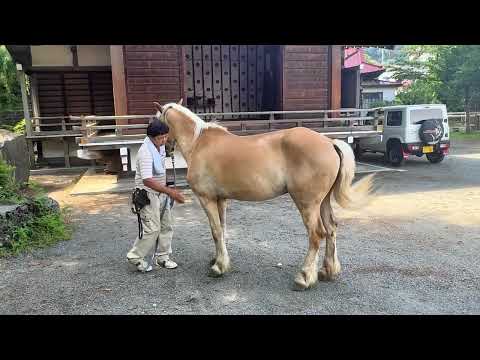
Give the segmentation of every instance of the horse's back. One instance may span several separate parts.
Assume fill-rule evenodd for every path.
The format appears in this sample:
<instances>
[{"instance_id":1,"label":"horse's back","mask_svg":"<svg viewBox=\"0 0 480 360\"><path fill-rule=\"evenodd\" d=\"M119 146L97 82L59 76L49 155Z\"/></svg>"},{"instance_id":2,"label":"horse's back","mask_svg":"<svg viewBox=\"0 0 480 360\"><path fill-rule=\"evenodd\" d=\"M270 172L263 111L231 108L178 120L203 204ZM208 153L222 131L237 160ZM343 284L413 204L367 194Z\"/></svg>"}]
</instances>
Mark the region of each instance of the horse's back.
<instances>
[{"instance_id":1,"label":"horse's back","mask_svg":"<svg viewBox=\"0 0 480 360\"><path fill-rule=\"evenodd\" d=\"M208 131L204 133L196 149L189 173L192 188L200 192L216 194L217 196L242 200L265 200L285 193L288 189L306 185L310 182L316 182L320 178L335 178L339 159L333 147L330 139L307 128L292 128L251 136L238 136L222 131Z\"/></svg>"}]
</instances>

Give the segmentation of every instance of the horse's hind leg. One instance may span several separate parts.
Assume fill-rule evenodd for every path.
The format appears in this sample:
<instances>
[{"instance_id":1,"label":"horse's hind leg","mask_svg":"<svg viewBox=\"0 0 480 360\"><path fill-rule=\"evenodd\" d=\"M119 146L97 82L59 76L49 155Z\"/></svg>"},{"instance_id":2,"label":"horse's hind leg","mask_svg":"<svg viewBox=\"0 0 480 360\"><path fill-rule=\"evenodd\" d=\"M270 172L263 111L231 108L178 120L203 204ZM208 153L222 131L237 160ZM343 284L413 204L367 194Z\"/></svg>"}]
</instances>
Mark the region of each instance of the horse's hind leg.
<instances>
[{"instance_id":1,"label":"horse's hind leg","mask_svg":"<svg viewBox=\"0 0 480 360\"><path fill-rule=\"evenodd\" d=\"M301 271L296 275L295 279L296 289L301 290L307 289L316 283L318 279L317 267L318 261L318 255L320 242L322 238L322 233L319 228L319 223L321 220L319 210L319 205L316 201L314 204L309 204L309 206L305 208L299 208L300 211L309 236L309 247Z\"/></svg>"},{"instance_id":2,"label":"horse's hind leg","mask_svg":"<svg viewBox=\"0 0 480 360\"><path fill-rule=\"evenodd\" d=\"M220 219L219 213L219 209L217 204L217 200L213 200L199 196L199 200L206 213L209 220L213 238L215 243L216 251L215 261L212 265L209 275L215 277L221 276L230 269L230 261L223 235L223 230Z\"/></svg>"},{"instance_id":3,"label":"horse's hind leg","mask_svg":"<svg viewBox=\"0 0 480 360\"><path fill-rule=\"evenodd\" d=\"M319 272L319 280L333 280L341 272L341 266L337 256L336 239L336 235L337 223L334 217L333 210L331 206L330 196L327 196L322 203L320 209L320 214L323 226L325 227L326 235L326 240L325 257L323 263L323 268Z\"/></svg>"}]
</instances>

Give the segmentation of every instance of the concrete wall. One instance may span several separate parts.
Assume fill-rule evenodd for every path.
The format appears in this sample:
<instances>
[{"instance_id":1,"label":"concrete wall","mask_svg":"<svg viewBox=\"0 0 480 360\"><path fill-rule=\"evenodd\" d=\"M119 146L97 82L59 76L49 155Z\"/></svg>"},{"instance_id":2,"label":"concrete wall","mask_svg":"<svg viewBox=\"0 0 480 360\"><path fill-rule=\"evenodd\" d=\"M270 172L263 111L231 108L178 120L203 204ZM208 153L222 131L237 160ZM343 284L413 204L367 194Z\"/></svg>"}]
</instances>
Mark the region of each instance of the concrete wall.
<instances>
[{"instance_id":1,"label":"concrete wall","mask_svg":"<svg viewBox=\"0 0 480 360\"><path fill-rule=\"evenodd\" d=\"M31 45L32 66L73 66L73 58L72 53L68 45L45 45L37 46Z\"/></svg>"},{"instance_id":2,"label":"concrete wall","mask_svg":"<svg viewBox=\"0 0 480 360\"><path fill-rule=\"evenodd\" d=\"M110 47L107 45L78 45L78 60L79 66L111 66L110 53Z\"/></svg>"}]
</instances>

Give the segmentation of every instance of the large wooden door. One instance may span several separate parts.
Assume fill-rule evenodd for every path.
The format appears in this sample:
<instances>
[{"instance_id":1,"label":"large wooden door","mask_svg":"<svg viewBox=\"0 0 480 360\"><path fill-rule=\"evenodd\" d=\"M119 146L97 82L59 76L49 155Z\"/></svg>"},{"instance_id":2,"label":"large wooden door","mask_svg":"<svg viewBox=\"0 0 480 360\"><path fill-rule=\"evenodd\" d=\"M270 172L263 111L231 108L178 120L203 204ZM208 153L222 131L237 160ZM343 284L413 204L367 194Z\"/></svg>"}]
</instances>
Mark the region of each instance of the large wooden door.
<instances>
[{"instance_id":1,"label":"large wooden door","mask_svg":"<svg viewBox=\"0 0 480 360\"><path fill-rule=\"evenodd\" d=\"M217 112L260 111L263 107L265 65L264 46L260 45L249 46L243 45L190 45L185 47L185 65L186 69L185 90L187 97L187 106L196 113Z\"/></svg>"}]
</instances>

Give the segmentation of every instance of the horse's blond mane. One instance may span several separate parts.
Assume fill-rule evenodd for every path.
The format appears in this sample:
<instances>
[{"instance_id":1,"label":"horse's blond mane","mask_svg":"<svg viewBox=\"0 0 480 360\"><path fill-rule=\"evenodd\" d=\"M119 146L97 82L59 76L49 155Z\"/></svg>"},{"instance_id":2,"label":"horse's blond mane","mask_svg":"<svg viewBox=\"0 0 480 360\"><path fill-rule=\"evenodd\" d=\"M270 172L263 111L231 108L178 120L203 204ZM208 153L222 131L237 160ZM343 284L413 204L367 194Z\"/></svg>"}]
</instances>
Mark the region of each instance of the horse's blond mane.
<instances>
[{"instance_id":1,"label":"horse's blond mane","mask_svg":"<svg viewBox=\"0 0 480 360\"><path fill-rule=\"evenodd\" d=\"M164 111L170 108L172 108L180 112L192 120L195 124L194 138L193 139L194 141L199 137L203 130L210 128L217 128L226 131L228 130L226 128L216 123L215 121L211 122L206 122L197 115L191 111L187 108L179 104L175 103L169 103L164 106Z\"/></svg>"}]
</instances>

